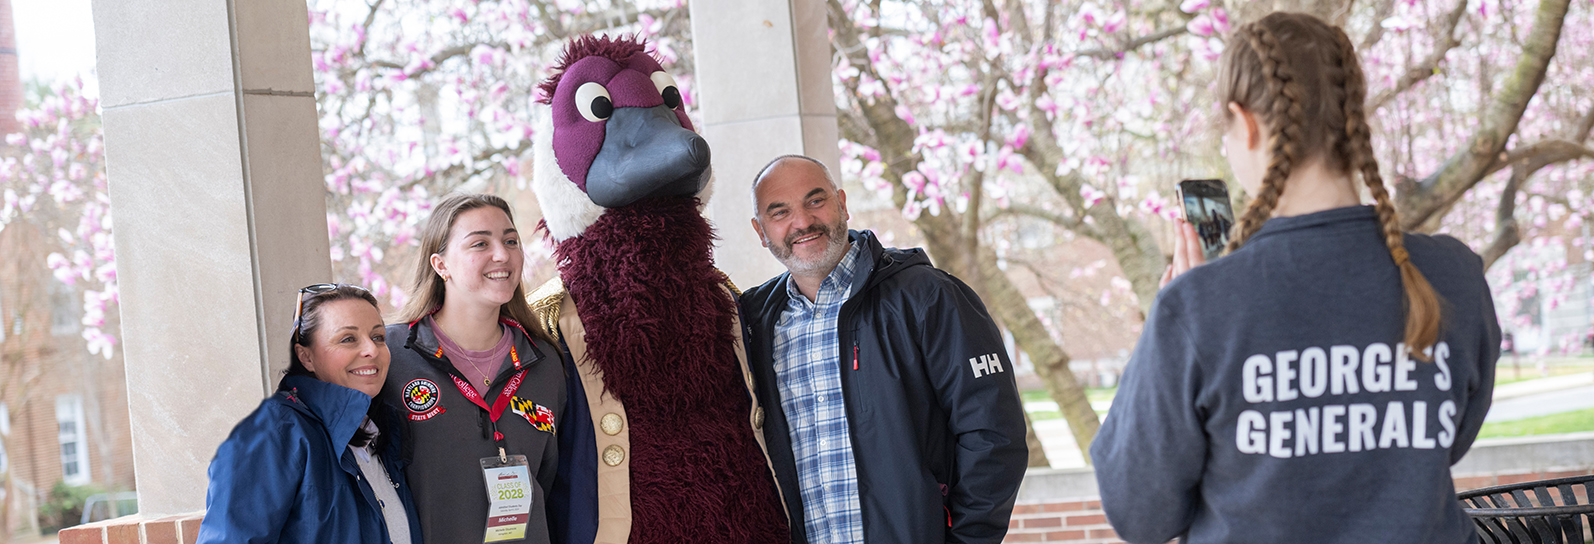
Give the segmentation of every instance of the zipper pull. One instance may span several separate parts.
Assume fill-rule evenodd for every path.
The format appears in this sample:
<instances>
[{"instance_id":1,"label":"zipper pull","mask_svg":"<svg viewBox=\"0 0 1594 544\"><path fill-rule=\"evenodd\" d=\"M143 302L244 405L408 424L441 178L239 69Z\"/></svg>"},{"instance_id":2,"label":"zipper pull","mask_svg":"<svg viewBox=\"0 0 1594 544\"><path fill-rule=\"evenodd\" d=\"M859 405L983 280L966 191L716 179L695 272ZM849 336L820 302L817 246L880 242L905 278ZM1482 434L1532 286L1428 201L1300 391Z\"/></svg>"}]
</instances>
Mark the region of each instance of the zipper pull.
<instances>
[{"instance_id":1,"label":"zipper pull","mask_svg":"<svg viewBox=\"0 0 1594 544\"><path fill-rule=\"evenodd\" d=\"M855 342L853 353L854 356L853 361L853 370L855 371L859 370L859 349Z\"/></svg>"}]
</instances>

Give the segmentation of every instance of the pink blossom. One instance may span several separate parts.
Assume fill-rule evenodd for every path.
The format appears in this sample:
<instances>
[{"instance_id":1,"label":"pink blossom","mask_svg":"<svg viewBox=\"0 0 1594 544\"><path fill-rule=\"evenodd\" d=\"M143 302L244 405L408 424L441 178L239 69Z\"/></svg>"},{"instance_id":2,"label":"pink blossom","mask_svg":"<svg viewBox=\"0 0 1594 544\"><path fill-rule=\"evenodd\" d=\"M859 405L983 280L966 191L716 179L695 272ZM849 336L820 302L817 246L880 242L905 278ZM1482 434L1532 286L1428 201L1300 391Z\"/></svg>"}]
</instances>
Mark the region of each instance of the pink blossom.
<instances>
[{"instance_id":1,"label":"pink blossom","mask_svg":"<svg viewBox=\"0 0 1594 544\"><path fill-rule=\"evenodd\" d=\"M916 124L915 118L911 110L906 105L898 104L895 110L897 116L910 126Z\"/></svg>"},{"instance_id":2,"label":"pink blossom","mask_svg":"<svg viewBox=\"0 0 1594 544\"><path fill-rule=\"evenodd\" d=\"M1015 127L1012 134L1007 138L1007 143L1014 148L1023 148L1031 134L1029 126L1023 123L1019 123Z\"/></svg>"},{"instance_id":3,"label":"pink blossom","mask_svg":"<svg viewBox=\"0 0 1594 544\"><path fill-rule=\"evenodd\" d=\"M1124 28L1127 23L1127 16L1124 10L1121 8L1108 18L1103 24L1102 31L1108 34L1115 34Z\"/></svg>"},{"instance_id":4,"label":"pink blossom","mask_svg":"<svg viewBox=\"0 0 1594 544\"><path fill-rule=\"evenodd\" d=\"M1088 184L1083 184L1080 191L1080 195L1084 200L1084 207L1089 208L1093 207L1098 203L1105 199L1106 194Z\"/></svg>"},{"instance_id":5,"label":"pink blossom","mask_svg":"<svg viewBox=\"0 0 1594 544\"><path fill-rule=\"evenodd\" d=\"M1231 29L1229 17L1224 9L1220 8L1215 8L1211 13L1211 18L1214 30L1220 34L1228 34Z\"/></svg>"}]
</instances>

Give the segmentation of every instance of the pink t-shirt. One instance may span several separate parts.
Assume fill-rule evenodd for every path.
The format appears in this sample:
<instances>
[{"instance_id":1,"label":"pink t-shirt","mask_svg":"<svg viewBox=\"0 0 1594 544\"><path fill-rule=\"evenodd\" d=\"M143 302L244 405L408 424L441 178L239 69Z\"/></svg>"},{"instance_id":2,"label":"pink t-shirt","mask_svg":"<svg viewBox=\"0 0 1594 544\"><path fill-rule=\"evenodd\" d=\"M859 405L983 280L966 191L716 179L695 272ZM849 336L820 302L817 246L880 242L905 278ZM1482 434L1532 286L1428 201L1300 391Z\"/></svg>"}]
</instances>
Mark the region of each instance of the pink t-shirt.
<instances>
[{"instance_id":1,"label":"pink t-shirt","mask_svg":"<svg viewBox=\"0 0 1594 544\"><path fill-rule=\"evenodd\" d=\"M458 369L478 393L485 397L489 387L484 380L496 378L505 361L513 343L513 337L507 326L503 326L501 339L496 346L484 351L471 351L460 347L445 335L432 318L428 317L428 323L439 342L440 346L453 366Z\"/></svg>"}]
</instances>

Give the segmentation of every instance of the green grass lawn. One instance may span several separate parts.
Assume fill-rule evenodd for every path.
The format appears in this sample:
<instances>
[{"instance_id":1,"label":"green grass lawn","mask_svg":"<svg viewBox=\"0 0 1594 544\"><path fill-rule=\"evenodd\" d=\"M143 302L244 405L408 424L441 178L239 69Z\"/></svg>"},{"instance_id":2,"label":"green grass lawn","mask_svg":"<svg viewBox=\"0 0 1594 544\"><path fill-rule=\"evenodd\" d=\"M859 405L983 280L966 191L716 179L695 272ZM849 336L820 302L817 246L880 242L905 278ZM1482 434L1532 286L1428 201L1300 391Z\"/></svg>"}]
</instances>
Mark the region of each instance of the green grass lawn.
<instances>
[{"instance_id":1,"label":"green grass lawn","mask_svg":"<svg viewBox=\"0 0 1594 544\"><path fill-rule=\"evenodd\" d=\"M1117 386L1109 388L1087 388L1086 393L1087 399L1094 402L1111 400L1116 392ZM1023 402L1027 402L1048 401L1053 400L1049 393L1044 390L1031 390L1021 392L1021 398Z\"/></svg>"},{"instance_id":2,"label":"green grass lawn","mask_svg":"<svg viewBox=\"0 0 1594 544\"><path fill-rule=\"evenodd\" d=\"M1117 388L1086 388L1087 399L1093 402L1110 401L1116 393ZM1049 393L1044 390L1021 391L1021 398L1023 402L1040 402L1053 400ZM1062 417L1060 411L1030 411L1029 415L1032 421L1037 421L1053 419L1058 419Z\"/></svg>"},{"instance_id":3,"label":"green grass lawn","mask_svg":"<svg viewBox=\"0 0 1594 544\"><path fill-rule=\"evenodd\" d=\"M1492 438L1569 433L1594 430L1594 409L1576 411L1511 421L1484 423L1478 438Z\"/></svg>"}]
</instances>

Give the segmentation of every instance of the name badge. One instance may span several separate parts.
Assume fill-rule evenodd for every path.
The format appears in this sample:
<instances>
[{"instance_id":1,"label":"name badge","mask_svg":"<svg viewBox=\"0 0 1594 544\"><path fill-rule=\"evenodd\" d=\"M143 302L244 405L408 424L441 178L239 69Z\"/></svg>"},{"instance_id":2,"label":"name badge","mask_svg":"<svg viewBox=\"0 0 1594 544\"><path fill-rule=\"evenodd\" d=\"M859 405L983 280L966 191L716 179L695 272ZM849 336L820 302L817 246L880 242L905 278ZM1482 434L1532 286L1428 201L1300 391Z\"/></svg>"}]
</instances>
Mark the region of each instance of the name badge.
<instances>
[{"instance_id":1,"label":"name badge","mask_svg":"<svg viewBox=\"0 0 1594 544\"><path fill-rule=\"evenodd\" d=\"M523 454L504 457L487 457L480 460L489 501L489 506L484 539L484 543L491 543L526 539L533 503L534 492L529 474L529 463Z\"/></svg>"}]
</instances>

